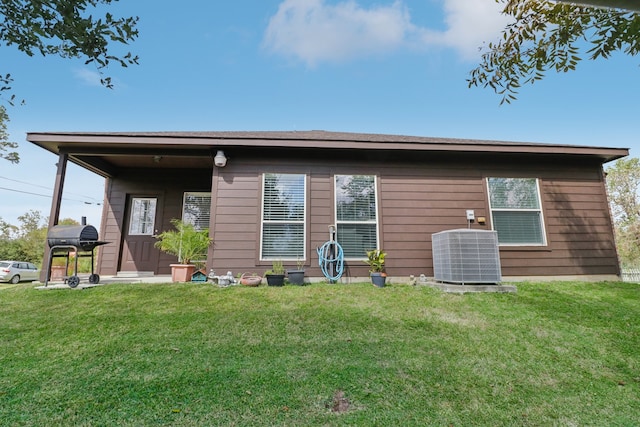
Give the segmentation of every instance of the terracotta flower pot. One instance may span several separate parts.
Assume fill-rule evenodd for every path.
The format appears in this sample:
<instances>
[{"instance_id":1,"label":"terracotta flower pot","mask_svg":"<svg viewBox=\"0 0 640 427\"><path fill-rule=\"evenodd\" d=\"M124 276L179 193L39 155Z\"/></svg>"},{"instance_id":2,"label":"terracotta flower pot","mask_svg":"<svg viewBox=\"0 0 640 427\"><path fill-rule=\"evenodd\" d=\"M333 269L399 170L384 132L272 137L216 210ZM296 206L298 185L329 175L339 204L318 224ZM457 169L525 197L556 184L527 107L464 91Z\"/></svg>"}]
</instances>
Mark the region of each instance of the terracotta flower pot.
<instances>
[{"instance_id":1,"label":"terracotta flower pot","mask_svg":"<svg viewBox=\"0 0 640 427\"><path fill-rule=\"evenodd\" d=\"M193 274L196 268L195 265L189 264L170 264L172 275L172 282L190 282Z\"/></svg>"},{"instance_id":2,"label":"terracotta flower pot","mask_svg":"<svg viewBox=\"0 0 640 427\"><path fill-rule=\"evenodd\" d=\"M254 287L259 286L262 280L262 277L260 276L245 273L241 276L240 281L240 283L245 286L249 286Z\"/></svg>"},{"instance_id":3,"label":"terracotta flower pot","mask_svg":"<svg viewBox=\"0 0 640 427\"><path fill-rule=\"evenodd\" d=\"M50 280L54 281L61 280L67 275L67 268L64 266L53 265L52 267L51 265L51 275Z\"/></svg>"}]
</instances>

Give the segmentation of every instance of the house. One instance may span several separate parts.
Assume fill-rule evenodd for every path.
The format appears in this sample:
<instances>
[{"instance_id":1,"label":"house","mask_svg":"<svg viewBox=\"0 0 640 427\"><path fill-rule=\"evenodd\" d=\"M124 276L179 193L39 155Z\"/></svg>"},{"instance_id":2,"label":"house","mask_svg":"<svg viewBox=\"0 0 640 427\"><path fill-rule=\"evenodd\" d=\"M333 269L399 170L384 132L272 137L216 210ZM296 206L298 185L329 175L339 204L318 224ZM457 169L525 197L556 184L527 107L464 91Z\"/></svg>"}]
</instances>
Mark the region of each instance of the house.
<instances>
[{"instance_id":1,"label":"house","mask_svg":"<svg viewBox=\"0 0 640 427\"><path fill-rule=\"evenodd\" d=\"M367 277L368 269L362 261L366 249L383 248L387 253L387 275L400 279L414 275L433 276L431 235L444 230L467 228L497 231L503 280L556 278L573 279L617 279L620 273L606 192L603 164L628 155L628 149L598 147L316 131L248 132L166 132L98 133L64 132L28 133L27 140L60 157L49 224L57 224L67 162L72 162L105 177L104 204L99 238L113 243L99 248L97 272L105 276L123 273L169 274L174 258L155 249L155 234L171 228L170 219L181 218L208 229L214 240L206 261L207 270L263 273L276 260L282 260L288 269L302 261L310 278L322 278L316 249L329 239L329 225L334 225L345 256L345 279ZM467 221L467 211L472 211L475 221Z\"/></svg>"}]
</instances>

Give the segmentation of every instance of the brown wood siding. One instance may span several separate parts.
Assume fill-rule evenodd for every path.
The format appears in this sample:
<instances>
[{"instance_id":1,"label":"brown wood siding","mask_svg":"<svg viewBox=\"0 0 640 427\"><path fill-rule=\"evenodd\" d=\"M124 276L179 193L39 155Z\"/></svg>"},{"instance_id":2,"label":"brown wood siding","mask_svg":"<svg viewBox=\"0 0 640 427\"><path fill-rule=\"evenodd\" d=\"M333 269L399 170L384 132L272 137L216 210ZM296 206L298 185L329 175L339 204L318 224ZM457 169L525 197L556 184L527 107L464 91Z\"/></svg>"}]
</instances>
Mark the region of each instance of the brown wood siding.
<instances>
[{"instance_id":1,"label":"brown wood siding","mask_svg":"<svg viewBox=\"0 0 640 427\"><path fill-rule=\"evenodd\" d=\"M237 163L218 170L217 182L217 198L213 204L214 208L215 222L212 235L214 242L212 257L208 262L208 267L213 268L219 273L225 273L230 270L235 273L243 271L262 273L255 266L255 260L257 252L256 247L259 243L260 193L260 184L255 171L239 169Z\"/></svg>"},{"instance_id":2,"label":"brown wood siding","mask_svg":"<svg viewBox=\"0 0 640 427\"><path fill-rule=\"evenodd\" d=\"M581 171L570 168L556 171L559 176L541 179L541 190L548 243L548 250L532 251L527 262L523 262L523 255L515 248L505 248L500 252L504 271L517 271L520 267L525 271L541 271L559 275L578 275L619 274L618 265L605 189L599 169Z\"/></svg>"},{"instance_id":3,"label":"brown wood siding","mask_svg":"<svg viewBox=\"0 0 640 427\"><path fill-rule=\"evenodd\" d=\"M500 250L503 276L619 274L616 255L600 164L561 162L502 162L488 157L464 160L449 158L418 162L410 158L379 160L353 154L349 156L325 158L319 156L281 158L234 156L225 167L213 172L212 235L215 241L207 266L219 272L264 272L272 263L260 261L260 221L262 174L266 172L285 173L302 173L307 175L307 240L306 263L308 276L319 277L316 249L328 239L328 225L334 224L334 175L339 174L370 174L378 177L380 245L388 252L387 271L390 276L432 275L431 234L444 230L467 227L465 211L473 208L476 218L485 216L487 225L472 224L474 229L490 229L490 216L485 178L492 176L533 177L540 180L547 245L542 247L503 246ZM160 173L131 174L113 179L108 188L109 210L104 228L105 240L119 241L127 194L144 190L161 189L165 191L164 222L180 215L183 191L210 191L212 170L203 171L188 179L165 170ZM114 269L114 245L108 245L102 255L102 271L106 274ZM346 273L351 276L367 276L367 265L358 261L348 261ZM284 262L287 268L295 268L295 262ZM167 271L168 267L160 266L159 271Z\"/></svg>"},{"instance_id":4,"label":"brown wood siding","mask_svg":"<svg viewBox=\"0 0 640 427\"><path fill-rule=\"evenodd\" d=\"M399 169L397 165L390 165L380 172L380 196L382 207L381 224L388 265L387 272L391 275L425 274L429 276L433 274L432 266L431 235L442 230L466 227L466 209L473 209L478 216L486 216L482 178L475 169L457 164L424 163ZM409 227L404 229L403 223Z\"/></svg>"}]
</instances>

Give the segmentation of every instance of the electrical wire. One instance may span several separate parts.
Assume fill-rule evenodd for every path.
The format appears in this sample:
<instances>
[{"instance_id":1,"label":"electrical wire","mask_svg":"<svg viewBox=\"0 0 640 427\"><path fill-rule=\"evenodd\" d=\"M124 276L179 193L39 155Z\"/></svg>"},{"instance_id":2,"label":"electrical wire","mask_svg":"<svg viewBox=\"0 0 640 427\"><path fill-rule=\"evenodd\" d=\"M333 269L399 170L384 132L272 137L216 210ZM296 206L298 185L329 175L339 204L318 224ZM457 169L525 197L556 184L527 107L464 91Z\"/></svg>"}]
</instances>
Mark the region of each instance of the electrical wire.
<instances>
[{"instance_id":1,"label":"electrical wire","mask_svg":"<svg viewBox=\"0 0 640 427\"><path fill-rule=\"evenodd\" d=\"M2 176L0 176L0 180L1 179L40 188L48 190L52 190L51 187L44 186L10 178ZM97 202L90 202L82 200L63 198L65 200L81 202L87 204L94 204L101 205L102 203L95 198L81 194L70 192L67 193L85 198L94 200ZM26 194L52 198L50 197L52 196L20 190L13 189L4 187L0 187L0 189Z\"/></svg>"},{"instance_id":2,"label":"electrical wire","mask_svg":"<svg viewBox=\"0 0 640 427\"><path fill-rule=\"evenodd\" d=\"M25 194L43 197L50 198L53 196L49 195L48 195L30 192L22 190L18 190L4 187L0 187L0 190L4 190L9 191ZM62 200L73 201L78 202L90 205L101 205L102 203L83 201L85 200L72 199L63 197Z\"/></svg>"},{"instance_id":3,"label":"electrical wire","mask_svg":"<svg viewBox=\"0 0 640 427\"><path fill-rule=\"evenodd\" d=\"M3 190L15 192L25 194L39 196L52 198L51 197L50 195L47 195L35 193L19 190L12 189L4 187L0 187L0 190Z\"/></svg>"},{"instance_id":4,"label":"electrical wire","mask_svg":"<svg viewBox=\"0 0 640 427\"><path fill-rule=\"evenodd\" d=\"M14 182L28 185L41 188L50 190L52 188L44 186L27 182L14 179L5 177L4 176L0 176L0 179L3 179Z\"/></svg>"}]
</instances>

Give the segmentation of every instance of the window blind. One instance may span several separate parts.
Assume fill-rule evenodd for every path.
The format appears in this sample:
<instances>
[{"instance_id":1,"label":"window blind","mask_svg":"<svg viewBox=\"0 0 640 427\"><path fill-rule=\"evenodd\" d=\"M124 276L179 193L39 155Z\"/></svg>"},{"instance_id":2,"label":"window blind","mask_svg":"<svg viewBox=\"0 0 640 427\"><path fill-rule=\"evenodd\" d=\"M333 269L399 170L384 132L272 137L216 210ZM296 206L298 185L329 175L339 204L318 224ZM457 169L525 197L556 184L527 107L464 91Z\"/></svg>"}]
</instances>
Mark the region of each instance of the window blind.
<instances>
[{"instance_id":1,"label":"window blind","mask_svg":"<svg viewBox=\"0 0 640 427\"><path fill-rule=\"evenodd\" d=\"M488 178L488 187L493 229L497 231L499 243L511 245L545 245L544 227L537 180L533 178Z\"/></svg>"},{"instance_id":2,"label":"window blind","mask_svg":"<svg viewBox=\"0 0 640 427\"><path fill-rule=\"evenodd\" d=\"M377 233L377 212L375 176L363 175L336 175L335 180L335 195L337 239L343 249L345 258L364 258L368 250L377 249L378 244Z\"/></svg>"},{"instance_id":3,"label":"window blind","mask_svg":"<svg viewBox=\"0 0 640 427\"><path fill-rule=\"evenodd\" d=\"M304 258L305 250L305 218L306 178L304 174L279 174L269 173L264 175L263 186L262 223L262 236L261 255L262 259L293 259Z\"/></svg>"},{"instance_id":4,"label":"window blind","mask_svg":"<svg viewBox=\"0 0 640 427\"><path fill-rule=\"evenodd\" d=\"M193 225L196 230L208 229L210 225L211 193L201 192L186 192L184 195L182 219L186 223Z\"/></svg>"}]
</instances>

